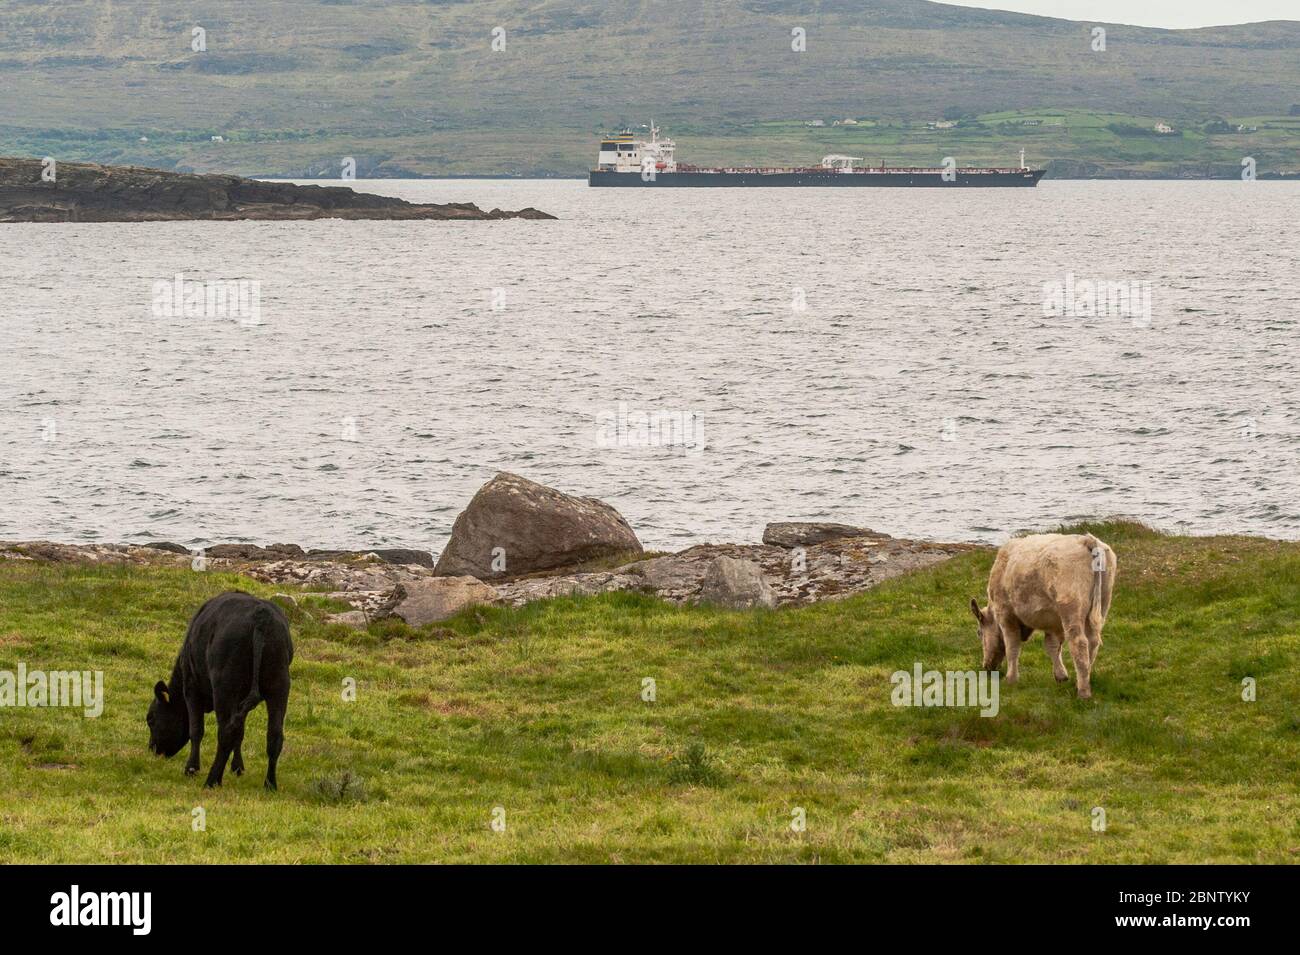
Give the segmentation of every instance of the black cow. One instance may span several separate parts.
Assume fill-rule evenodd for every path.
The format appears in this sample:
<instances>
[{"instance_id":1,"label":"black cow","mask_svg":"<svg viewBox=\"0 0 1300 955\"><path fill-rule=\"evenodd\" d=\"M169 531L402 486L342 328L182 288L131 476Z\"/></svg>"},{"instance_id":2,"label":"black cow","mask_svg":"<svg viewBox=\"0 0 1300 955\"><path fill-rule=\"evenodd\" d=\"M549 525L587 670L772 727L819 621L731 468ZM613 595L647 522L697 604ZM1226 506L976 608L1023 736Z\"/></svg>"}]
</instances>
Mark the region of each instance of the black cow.
<instances>
[{"instance_id":1,"label":"black cow","mask_svg":"<svg viewBox=\"0 0 1300 955\"><path fill-rule=\"evenodd\" d=\"M278 605L242 592L230 591L208 600L192 617L169 683L157 682L147 717L150 733L150 750L161 756L172 757L189 741L192 747L185 768L186 775L196 774L200 767L200 744L204 729L204 715L215 710L218 727L218 751L204 785L211 787L221 785L227 760L233 753L232 771L239 776L245 770L241 751L246 715L264 699L268 710L266 788L276 790L276 764L283 745L283 726L290 688L289 667L294 655L288 622Z\"/></svg>"}]
</instances>

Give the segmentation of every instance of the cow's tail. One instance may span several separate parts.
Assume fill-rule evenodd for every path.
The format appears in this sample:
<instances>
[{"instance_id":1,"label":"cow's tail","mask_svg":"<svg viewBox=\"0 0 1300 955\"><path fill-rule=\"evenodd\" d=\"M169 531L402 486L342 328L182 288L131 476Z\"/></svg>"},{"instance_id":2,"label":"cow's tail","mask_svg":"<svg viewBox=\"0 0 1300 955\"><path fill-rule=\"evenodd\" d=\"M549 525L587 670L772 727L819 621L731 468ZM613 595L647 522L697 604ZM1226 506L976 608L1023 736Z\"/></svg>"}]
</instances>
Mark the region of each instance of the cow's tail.
<instances>
[{"instance_id":1,"label":"cow's tail","mask_svg":"<svg viewBox=\"0 0 1300 955\"><path fill-rule=\"evenodd\" d=\"M1108 558L1109 548L1094 536L1085 534L1085 542L1091 555L1092 581L1089 610L1087 620L1089 631L1095 634L1101 631L1107 610L1105 598L1106 589L1106 577L1109 572Z\"/></svg>"},{"instance_id":2,"label":"cow's tail","mask_svg":"<svg viewBox=\"0 0 1300 955\"><path fill-rule=\"evenodd\" d=\"M248 693L239 706L241 714L246 715L260 703L263 699L260 693L260 667L267 633L274 625L275 621L271 610L265 606L259 606L252 614L252 682Z\"/></svg>"}]
</instances>

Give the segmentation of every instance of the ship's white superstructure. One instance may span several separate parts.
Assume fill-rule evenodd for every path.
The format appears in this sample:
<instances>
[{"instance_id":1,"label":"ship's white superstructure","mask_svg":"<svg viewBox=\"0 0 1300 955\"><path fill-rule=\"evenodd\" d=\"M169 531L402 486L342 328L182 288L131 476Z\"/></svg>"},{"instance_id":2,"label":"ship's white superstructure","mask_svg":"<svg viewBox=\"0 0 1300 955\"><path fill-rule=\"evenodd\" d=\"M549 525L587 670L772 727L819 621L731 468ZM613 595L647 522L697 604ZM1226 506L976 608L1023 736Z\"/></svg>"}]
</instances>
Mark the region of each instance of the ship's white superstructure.
<instances>
[{"instance_id":1,"label":"ship's white superstructure","mask_svg":"<svg viewBox=\"0 0 1300 955\"><path fill-rule=\"evenodd\" d=\"M601 143L596 166L598 170L614 172L641 172L652 169L656 172L676 172L675 143L672 139L659 139L659 128L652 122L648 127L650 134L650 140L638 139L630 128L625 128L618 133L604 138Z\"/></svg>"}]
</instances>

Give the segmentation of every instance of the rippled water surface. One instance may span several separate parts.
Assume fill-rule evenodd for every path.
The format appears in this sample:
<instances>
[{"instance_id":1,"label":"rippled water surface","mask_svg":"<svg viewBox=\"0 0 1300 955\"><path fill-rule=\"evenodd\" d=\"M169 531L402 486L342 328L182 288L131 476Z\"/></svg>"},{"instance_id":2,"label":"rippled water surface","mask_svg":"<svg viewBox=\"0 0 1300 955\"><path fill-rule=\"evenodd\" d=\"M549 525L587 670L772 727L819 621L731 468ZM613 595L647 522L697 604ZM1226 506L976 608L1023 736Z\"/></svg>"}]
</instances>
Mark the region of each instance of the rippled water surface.
<instances>
[{"instance_id":1,"label":"rippled water surface","mask_svg":"<svg viewBox=\"0 0 1300 955\"><path fill-rule=\"evenodd\" d=\"M409 199L549 210L561 221L0 225L0 539L302 542L305 546L442 546L456 513L498 469L614 503L648 546L670 549L705 540L755 540L768 520L827 518L918 537L998 540L1014 530L1090 515L1126 514L1168 529L1300 536L1300 183L1051 182L1031 190L591 190L578 181L359 182L357 187ZM262 324L154 315L154 283L182 274L189 279L258 281ZM1151 315L1045 317L1043 286L1074 279L1149 283ZM610 445L608 422L623 407L634 425L638 412L695 415L690 445Z\"/></svg>"}]
</instances>

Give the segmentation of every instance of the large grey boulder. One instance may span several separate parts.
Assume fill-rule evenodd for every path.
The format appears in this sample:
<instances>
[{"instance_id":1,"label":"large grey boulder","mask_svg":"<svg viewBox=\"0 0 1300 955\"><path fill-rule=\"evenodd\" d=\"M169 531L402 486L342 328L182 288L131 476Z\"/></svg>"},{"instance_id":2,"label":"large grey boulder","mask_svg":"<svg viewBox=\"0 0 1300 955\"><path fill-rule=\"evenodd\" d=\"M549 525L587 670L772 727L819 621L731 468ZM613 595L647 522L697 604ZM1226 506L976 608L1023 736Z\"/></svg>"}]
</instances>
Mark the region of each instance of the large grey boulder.
<instances>
[{"instance_id":1,"label":"large grey boulder","mask_svg":"<svg viewBox=\"0 0 1300 955\"><path fill-rule=\"evenodd\" d=\"M787 548L814 546L828 541L840 539L866 537L886 540L889 536L869 529L831 522L775 522L766 525L762 538L764 544Z\"/></svg>"},{"instance_id":2,"label":"large grey boulder","mask_svg":"<svg viewBox=\"0 0 1300 955\"><path fill-rule=\"evenodd\" d=\"M758 606L773 607L777 603L772 588L764 576L761 566L755 562L726 556L719 556L713 560L705 574L700 591L700 601L736 609L745 609Z\"/></svg>"},{"instance_id":3,"label":"large grey boulder","mask_svg":"<svg viewBox=\"0 0 1300 955\"><path fill-rule=\"evenodd\" d=\"M503 471L482 487L455 521L450 540L435 565L434 575L469 575L484 580L503 580L541 571L570 566L601 557L641 553L643 548L629 525L614 508L594 498L572 496Z\"/></svg>"},{"instance_id":4,"label":"large grey boulder","mask_svg":"<svg viewBox=\"0 0 1300 955\"><path fill-rule=\"evenodd\" d=\"M425 578L400 584L395 590L389 604L379 612L379 616L397 616L413 628L444 620L469 606L497 603L499 597L494 588L471 576Z\"/></svg>"}]
</instances>

